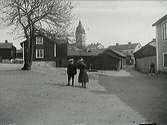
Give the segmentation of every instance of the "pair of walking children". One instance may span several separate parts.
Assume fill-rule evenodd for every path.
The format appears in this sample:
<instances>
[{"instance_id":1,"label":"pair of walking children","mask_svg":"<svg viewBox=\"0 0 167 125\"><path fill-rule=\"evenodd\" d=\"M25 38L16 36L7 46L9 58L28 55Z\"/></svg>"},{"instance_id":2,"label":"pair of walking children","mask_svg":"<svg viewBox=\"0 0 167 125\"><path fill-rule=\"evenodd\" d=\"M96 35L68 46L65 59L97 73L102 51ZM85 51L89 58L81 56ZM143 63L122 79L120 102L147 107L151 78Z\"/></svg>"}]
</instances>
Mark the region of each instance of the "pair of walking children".
<instances>
[{"instance_id":1,"label":"pair of walking children","mask_svg":"<svg viewBox=\"0 0 167 125\"><path fill-rule=\"evenodd\" d=\"M87 72L86 68L86 64L85 64L83 59L81 59L76 63L78 64L74 64L74 60L72 59L70 59L69 62L67 69L68 80L68 84L66 85L70 86L70 82L72 78L72 86L74 86L74 77L77 73L77 68L80 70L78 78L78 82L81 83L82 83L82 87L85 88L86 88L86 83L89 81Z\"/></svg>"}]
</instances>

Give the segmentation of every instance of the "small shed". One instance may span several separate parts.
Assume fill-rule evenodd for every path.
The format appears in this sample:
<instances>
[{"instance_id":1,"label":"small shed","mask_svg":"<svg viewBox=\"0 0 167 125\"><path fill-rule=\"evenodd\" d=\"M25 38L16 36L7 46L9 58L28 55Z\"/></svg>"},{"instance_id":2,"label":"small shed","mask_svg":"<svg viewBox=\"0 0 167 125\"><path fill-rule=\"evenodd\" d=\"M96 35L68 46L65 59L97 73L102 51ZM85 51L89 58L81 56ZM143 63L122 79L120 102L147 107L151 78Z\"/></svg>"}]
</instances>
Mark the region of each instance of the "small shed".
<instances>
[{"instance_id":1,"label":"small shed","mask_svg":"<svg viewBox=\"0 0 167 125\"><path fill-rule=\"evenodd\" d=\"M92 61L92 69L105 70L119 70L124 68L126 64L126 59L125 61L126 56L120 52L117 51L110 48L106 49L101 53L96 56Z\"/></svg>"},{"instance_id":2,"label":"small shed","mask_svg":"<svg viewBox=\"0 0 167 125\"><path fill-rule=\"evenodd\" d=\"M101 49L96 49L88 51L87 50L79 49L75 47L68 47L68 58L74 58L75 62L79 59L82 58L84 59L84 61L89 69L98 70L117 70L121 69L125 66L126 60L125 61L126 56L120 52L112 49L111 48Z\"/></svg>"},{"instance_id":3,"label":"small shed","mask_svg":"<svg viewBox=\"0 0 167 125\"><path fill-rule=\"evenodd\" d=\"M146 73L148 73L150 68L151 63L154 63L155 67L155 71L156 69L156 41L154 38L153 40L134 53L135 59L136 64L135 62L135 68L140 71Z\"/></svg>"}]
</instances>

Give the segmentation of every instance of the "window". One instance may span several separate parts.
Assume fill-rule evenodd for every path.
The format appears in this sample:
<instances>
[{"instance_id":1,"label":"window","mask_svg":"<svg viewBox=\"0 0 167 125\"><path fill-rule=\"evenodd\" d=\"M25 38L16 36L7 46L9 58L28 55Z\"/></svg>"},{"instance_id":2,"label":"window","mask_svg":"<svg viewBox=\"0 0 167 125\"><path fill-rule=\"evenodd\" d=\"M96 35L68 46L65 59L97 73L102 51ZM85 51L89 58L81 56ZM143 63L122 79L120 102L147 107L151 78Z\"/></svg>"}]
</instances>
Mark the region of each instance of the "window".
<instances>
[{"instance_id":1,"label":"window","mask_svg":"<svg viewBox=\"0 0 167 125\"><path fill-rule=\"evenodd\" d=\"M167 67L167 52L164 52L163 55L163 66L166 67Z\"/></svg>"},{"instance_id":2,"label":"window","mask_svg":"<svg viewBox=\"0 0 167 125\"><path fill-rule=\"evenodd\" d=\"M54 56L55 58L57 54L56 51L56 42L54 45Z\"/></svg>"},{"instance_id":3,"label":"window","mask_svg":"<svg viewBox=\"0 0 167 125\"><path fill-rule=\"evenodd\" d=\"M36 49L36 58L44 58L44 49Z\"/></svg>"},{"instance_id":4,"label":"window","mask_svg":"<svg viewBox=\"0 0 167 125\"><path fill-rule=\"evenodd\" d=\"M167 22L163 24L162 31L162 40L167 40Z\"/></svg>"},{"instance_id":5,"label":"window","mask_svg":"<svg viewBox=\"0 0 167 125\"><path fill-rule=\"evenodd\" d=\"M36 44L43 44L43 37L38 36L37 38L36 36Z\"/></svg>"}]
</instances>

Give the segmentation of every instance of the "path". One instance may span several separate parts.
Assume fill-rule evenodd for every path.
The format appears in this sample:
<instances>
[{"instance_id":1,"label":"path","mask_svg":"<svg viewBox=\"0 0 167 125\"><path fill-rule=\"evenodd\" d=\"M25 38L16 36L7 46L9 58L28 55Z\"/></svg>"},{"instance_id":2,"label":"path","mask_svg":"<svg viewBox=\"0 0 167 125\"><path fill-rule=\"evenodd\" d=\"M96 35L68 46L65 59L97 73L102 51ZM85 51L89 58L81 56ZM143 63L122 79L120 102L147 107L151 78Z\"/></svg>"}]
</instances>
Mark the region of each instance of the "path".
<instances>
[{"instance_id":1,"label":"path","mask_svg":"<svg viewBox=\"0 0 167 125\"><path fill-rule=\"evenodd\" d=\"M32 71L21 71L17 69L22 66L10 65L0 65L0 125L5 122L5 125L9 125L11 123L14 125L137 125L142 122L147 121L144 115L126 102L128 100L123 100L120 95L122 95L124 91L115 87L120 83L112 82L117 79L115 77L111 78L112 81L108 82L105 81L109 79L105 75L101 75L104 77L99 77L93 73L89 74L90 78L90 82L87 89L79 88L77 83L75 87L66 87L66 78L65 69L61 68L39 67L34 67ZM108 84L112 84L110 89L107 88ZM118 89L122 94L118 95Z\"/></svg>"}]
</instances>

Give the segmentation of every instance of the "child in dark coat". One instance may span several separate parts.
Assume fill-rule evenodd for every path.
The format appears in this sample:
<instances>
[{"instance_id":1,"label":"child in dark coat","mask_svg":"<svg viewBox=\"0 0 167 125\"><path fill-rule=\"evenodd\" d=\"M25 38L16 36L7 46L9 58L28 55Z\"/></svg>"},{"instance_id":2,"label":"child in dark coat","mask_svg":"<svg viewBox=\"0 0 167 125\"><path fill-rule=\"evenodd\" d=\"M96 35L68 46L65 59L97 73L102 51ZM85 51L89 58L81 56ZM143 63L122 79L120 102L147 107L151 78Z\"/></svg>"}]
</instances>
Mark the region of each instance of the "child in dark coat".
<instances>
[{"instance_id":1,"label":"child in dark coat","mask_svg":"<svg viewBox=\"0 0 167 125\"><path fill-rule=\"evenodd\" d=\"M72 86L74 86L74 77L77 73L77 69L74 63L74 60L72 59L70 59L69 62L67 69L68 80L68 84L66 85L70 86L70 82L72 78Z\"/></svg>"}]
</instances>

